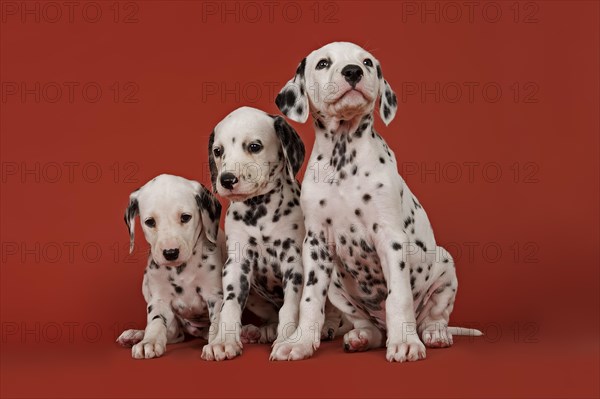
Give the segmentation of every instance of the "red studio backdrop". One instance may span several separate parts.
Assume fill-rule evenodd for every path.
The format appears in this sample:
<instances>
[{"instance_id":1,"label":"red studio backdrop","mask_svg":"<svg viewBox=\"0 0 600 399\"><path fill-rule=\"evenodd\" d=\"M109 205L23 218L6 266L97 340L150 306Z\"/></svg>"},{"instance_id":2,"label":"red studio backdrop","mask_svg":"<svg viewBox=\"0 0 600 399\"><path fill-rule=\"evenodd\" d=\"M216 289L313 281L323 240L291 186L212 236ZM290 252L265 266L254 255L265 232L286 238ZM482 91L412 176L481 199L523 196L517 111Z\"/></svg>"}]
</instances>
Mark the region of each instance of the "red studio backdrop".
<instances>
[{"instance_id":1,"label":"red studio backdrop","mask_svg":"<svg viewBox=\"0 0 600 399\"><path fill-rule=\"evenodd\" d=\"M599 2L589 1L478 1L474 2L412 1L301 1L279 2L159 1L1 1L1 359L1 397L457 397L599 397ZM384 75L398 95L399 108L395 120L387 128L377 119L377 129L396 153L401 174L427 210L438 240L455 256L460 285L451 324L483 329L484 338L457 337L452 349L428 350L427 360L409 364L387 364L384 349L356 354L344 354L340 340L324 344L311 361L269 363L269 345L246 345L242 358L218 364L200 360L202 342L194 339L170 347L161 359L137 361L114 341L124 328L145 326L145 305L140 288L148 245L138 233L135 252L130 257L123 213L129 193L159 173L178 174L208 184L207 141L213 126L233 109L247 104L277 114L274 97L307 53L331 41L352 41L372 52L383 65ZM293 123L310 151L314 138L311 125Z\"/></svg>"}]
</instances>

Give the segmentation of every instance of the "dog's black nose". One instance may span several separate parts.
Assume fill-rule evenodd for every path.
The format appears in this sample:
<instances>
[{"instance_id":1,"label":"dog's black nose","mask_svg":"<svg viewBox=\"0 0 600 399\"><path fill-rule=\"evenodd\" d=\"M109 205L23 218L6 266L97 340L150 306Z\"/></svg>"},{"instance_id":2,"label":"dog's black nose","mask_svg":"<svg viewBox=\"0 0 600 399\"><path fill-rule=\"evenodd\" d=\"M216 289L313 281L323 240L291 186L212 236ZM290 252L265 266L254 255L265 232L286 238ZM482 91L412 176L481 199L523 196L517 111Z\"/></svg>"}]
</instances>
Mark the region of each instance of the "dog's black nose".
<instances>
[{"instance_id":1,"label":"dog's black nose","mask_svg":"<svg viewBox=\"0 0 600 399\"><path fill-rule=\"evenodd\" d=\"M238 182L238 178L232 173L228 172L226 172L221 175L220 179L221 185L225 188L230 190L234 188L232 187Z\"/></svg>"},{"instance_id":2,"label":"dog's black nose","mask_svg":"<svg viewBox=\"0 0 600 399\"><path fill-rule=\"evenodd\" d=\"M341 73L344 77L347 82L353 87L360 81L363 75L363 71L360 66L352 64L346 66L342 69Z\"/></svg>"},{"instance_id":3,"label":"dog's black nose","mask_svg":"<svg viewBox=\"0 0 600 399\"><path fill-rule=\"evenodd\" d=\"M167 250L163 250L163 255L165 259L169 261L173 261L177 259L179 254L179 249L165 249Z\"/></svg>"}]
</instances>

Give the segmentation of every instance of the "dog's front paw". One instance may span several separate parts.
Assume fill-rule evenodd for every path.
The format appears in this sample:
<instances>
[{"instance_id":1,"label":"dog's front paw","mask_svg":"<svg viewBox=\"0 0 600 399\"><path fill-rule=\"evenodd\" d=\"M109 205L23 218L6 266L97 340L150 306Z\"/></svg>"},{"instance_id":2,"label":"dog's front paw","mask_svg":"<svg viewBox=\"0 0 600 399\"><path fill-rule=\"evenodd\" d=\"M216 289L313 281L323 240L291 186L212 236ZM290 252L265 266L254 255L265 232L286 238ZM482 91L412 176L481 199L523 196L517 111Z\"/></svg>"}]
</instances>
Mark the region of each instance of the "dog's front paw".
<instances>
[{"instance_id":1,"label":"dog's front paw","mask_svg":"<svg viewBox=\"0 0 600 399\"><path fill-rule=\"evenodd\" d=\"M386 359L390 362L398 362L415 361L425 359L426 355L426 350L424 345L417 336L412 336L404 340L388 340L387 345Z\"/></svg>"},{"instance_id":2,"label":"dog's front paw","mask_svg":"<svg viewBox=\"0 0 600 399\"><path fill-rule=\"evenodd\" d=\"M301 360L311 358L316 348L311 342L300 342L292 343L288 341L282 341L280 342L276 341L273 346L270 358L271 361Z\"/></svg>"},{"instance_id":3,"label":"dog's front paw","mask_svg":"<svg viewBox=\"0 0 600 399\"><path fill-rule=\"evenodd\" d=\"M137 330L132 329L124 331L117 339L116 342L125 347L131 347L136 344L143 340L144 334L144 330Z\"/></svg>"},{"instance_id":4,"label":"dog's front paw","mask_svg":"<svg viewBox=\"0 0 600 399\"><path fill-rule=\"evenodd\" d=\"M321 331L321 340L329 341L334 340L335 337L337 332L338 326L337 326L333 323L329 323L326 321Z\"/></svg>"},{"instance_id":5,"label":"dog's front paw","mask_svg":"<svg viewBox=\"0 0 600 399\"><path fill-rule=\"evenodd\" d=\"M262 335L260 328L251 324L247 324L242 327L240 334L240 339L243 344L250 343L256 343L260 342Z\"/></svg>"},{"instance_id":6,"label":"dog's front paw","mask_svg":"<svg viewBox=\"0 0 600 399\"><path fill-rule=\"evenodd\" d=\"M166 348L166 340L152 339L147 340L143 340L136 344L132 348L132 357L136 359L149 359L162 356L165 352Z\"/></svg>"},{"instance_id":7,"label":"dog's front paw","mask_svg":"<svg viewBox=\"0 0 600 399\"><path fill-rule=\"evenodd\" d=\"M241 342L235 341L215 341L204 346L203 351L201 355L202 359L210 361L214 360L219 361L225 360L229 360L241 355L243 346Z\"/></svg>"}]
</instances>

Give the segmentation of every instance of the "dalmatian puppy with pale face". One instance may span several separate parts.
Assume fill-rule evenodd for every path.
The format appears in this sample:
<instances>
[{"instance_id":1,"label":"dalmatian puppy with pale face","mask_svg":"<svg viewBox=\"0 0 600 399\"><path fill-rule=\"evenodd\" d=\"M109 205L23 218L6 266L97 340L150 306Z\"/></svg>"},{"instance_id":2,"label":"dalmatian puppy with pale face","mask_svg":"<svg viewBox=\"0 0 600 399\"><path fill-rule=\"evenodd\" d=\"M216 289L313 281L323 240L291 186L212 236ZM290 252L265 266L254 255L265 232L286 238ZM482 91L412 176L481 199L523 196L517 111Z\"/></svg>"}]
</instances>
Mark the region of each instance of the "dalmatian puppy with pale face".
<instances>
[{"instance_id":1,"label":"dalmatian puppy with pale face","mask_svg":"<svg viewBox=\"0 0 600 399\"><path fill-rule=\"evenodd\" d=\"M213 187L221 196L230 200L225 220L225 227L228 258L224 266L222 279L224 295L217 338L203 348L203 358L207 360L221 360L232 359L242 353L242 344L249 342L279 342L296 329L303 278L301 251L304 234L304 223L300 203L300 186L295 177L302 164L305 152L303 143L294 129L280 116L274 116L250 107L243 107L234 111L217 124L209 140L209 157ZM334 310L324 326L324 334L332 340L340 323L341 315ZM241 325L241 316L245 307L266 322L263 326Z\"/></svg>"},{"instance_id":2,"label":"dalmatian puppy with pale face","mask_svg":"<svg viewBox=\"0 0 600 399\"><path fill-rule=\"evenodd\" d=\"M307 332L323 323L325 296L350 319L355 328L344 335L344 349L351 352L386 346L387 361L413 361L426 358L426 347L446 347L452 345L452 333L480 335L479 331L447 327L457 288L455 267L450 254L436 244L432 228L424 209L398 173L395 155L380 135L374 131L374 110L379 99L379 114L387 126L394 117L397 107L396 96L383 76L380 64L372 54L352 43L335 42L314 51L301 62L294 76L277 96L276 104L288 118L302 123L312 116L316 137L307 172L302 183L301 204L305 212L306 237L303 246L305 284L302 295L298 330L290 340L275 343L270 358L277 360L296 360L310 357L319 346L319 338Z\"/></svg>"},{"instance_id":3,"label":"dalmatian puppy with pale face","mask_svg":"<svg viewBox=\"0 0 600 399\"><path fill-rule=\"evenodd\" d=\"M153 179L130 195L129 204L125 212L125 221L130 233L130 253L134 245L135 217L139 215L144 235L151 248L141 290L147 303L147 325L145 330L125 330L116 341L124 346L131 346L133 358L139 359L159 357L164 354L167 344L182 342L186 333L192 336L212 340L218 323L218 311L222 302L222 290L221 277L224 243L222 239L218 240L218 233L221 205L211 193L199 183L177 176L163 174Z\"/></svg>"}]
</instances>

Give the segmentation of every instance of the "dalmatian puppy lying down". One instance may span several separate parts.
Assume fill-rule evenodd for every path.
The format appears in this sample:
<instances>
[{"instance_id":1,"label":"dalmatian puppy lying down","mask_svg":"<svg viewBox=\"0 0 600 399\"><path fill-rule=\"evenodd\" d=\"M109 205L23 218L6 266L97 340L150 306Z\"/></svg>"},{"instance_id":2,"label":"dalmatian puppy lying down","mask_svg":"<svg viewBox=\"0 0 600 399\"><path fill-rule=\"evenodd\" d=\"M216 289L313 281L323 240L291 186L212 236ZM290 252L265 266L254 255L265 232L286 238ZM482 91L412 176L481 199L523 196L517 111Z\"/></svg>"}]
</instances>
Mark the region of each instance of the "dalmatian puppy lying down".
<instances>
[{"instance_id":1,"label":"dalmatian puppy lying down","mask_svg":"<svg viewBox=\"0 0 600 399\"><path fill-rule=\"evenodd\" d=\"M344 336L344 348L351 352L386 346L387 361L414 361L426 357L426 346L434 348L452 346L452 334L482 334L476 330L447 327L458 285L453 260L449 253L437 245L432 228L424 209L398 173L395 155L383 139L374 129L374 112L378 98L380 115L387 126L393 119L397 108L396 96L384 78L380 64L374 56L356 44L335 42L314 51L301 61L295 75L277 95L276 104L288 118L303 123L312 115L316 138L309 163L311 173L306 174L302 185L301 204L305 212L306 237L303 248L305 285L302 294L297 339L277 342L272 349L272 359L291 360L309 358L319 346L319 339L304 332L323 323L324 292L328 292L329 300L348 317L355 327ZM330 263L314 255L323 251Z\"/></svg>"},{"instance_id":2,"label":"dalmatian puppy lying down","mask_svg":"<svg viewBox=\"0 0 600 399\"><path fill-rule=\"evenodd\" d=\"M124 218L130 233L130 253L134 245L135 216L139 214L144 235L151 248L143 280L142 291L147 304L147 325L145 330L125 330L116 341L124 346L132 346L132 357L138 359L159 357L166 351L166 345L184 340L184 333L212 341L218 320L218 311L222 302L221 272L224 241L218 238L218 229L221 210L221 205L209 191L199 183L177 176L163 174L153 179L131 194Z\"/></svg>"},{"instance_id":3,"label":"dalmatian puppy lying down","mask_svg":"<svg viewBox=\"0 0 600 399\"><path fill-rule=\"evenodd\" d=\"M231 201L225 217L225 227L228 258L224 266L222 279L224 298L217 337L203 348L203 358L207 360L220 360L231 359L241 354L244 342L278 342L296 329L303 278L301 247L304 236L303 215L299 203L300 187L295 178L302 164L305 152L303 143L294 129L280 116L273 116L254 108L242 107L232 112L217 124L209 140L209 160L214 191ZM332 340L340 324L341 314L332 307L323 329L325 336ZM245 306L266 323L259 328L251 325L241 326L241 316Z\"/></svg>"}]
</instances>

